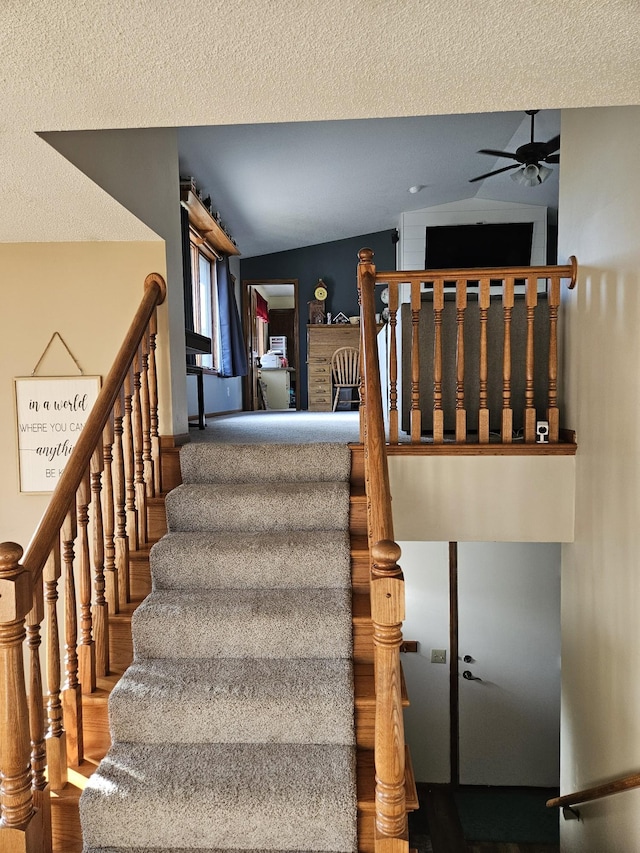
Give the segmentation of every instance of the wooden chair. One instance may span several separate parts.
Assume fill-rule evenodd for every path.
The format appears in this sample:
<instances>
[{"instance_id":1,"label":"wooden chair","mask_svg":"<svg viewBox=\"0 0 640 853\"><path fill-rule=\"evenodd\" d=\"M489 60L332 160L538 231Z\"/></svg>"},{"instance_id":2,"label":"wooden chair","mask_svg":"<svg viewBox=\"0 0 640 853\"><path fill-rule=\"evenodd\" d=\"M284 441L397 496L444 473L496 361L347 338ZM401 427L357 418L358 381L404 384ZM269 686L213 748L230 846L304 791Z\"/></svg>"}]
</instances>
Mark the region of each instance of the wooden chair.
<instances>
[{"instance_id":1,"label":"wooden chair","mask_svg":"<svg viewBox=\"0 0 640 853\"><path fill-rule=\"evenodd\" d=\"M360 400L359 390L360 384L360 358L359 349L354 347L345 346L338 349L333 353L331 363L332 377L335 393L333 404L333 411L336 411L337 406L342 388L358 388L358 404Z\"/></svg>"}]
</instances>

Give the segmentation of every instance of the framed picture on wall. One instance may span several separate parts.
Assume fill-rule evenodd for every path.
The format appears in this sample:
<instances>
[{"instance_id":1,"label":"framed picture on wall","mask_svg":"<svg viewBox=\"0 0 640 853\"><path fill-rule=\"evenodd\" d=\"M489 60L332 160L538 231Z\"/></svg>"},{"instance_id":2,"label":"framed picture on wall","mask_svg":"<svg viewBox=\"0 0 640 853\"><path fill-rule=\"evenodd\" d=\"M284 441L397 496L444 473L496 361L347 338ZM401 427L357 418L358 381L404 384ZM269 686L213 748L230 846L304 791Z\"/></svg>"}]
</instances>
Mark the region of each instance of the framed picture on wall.
<instances>
[{"instance_id":1,"label":"framed picture on wall","mask_svg":"<svg viewBox=\"0 0 640 853\"><path fill-rule=\"evenodd\" d=\"M101 384L101 376L77 376L73 377L27 377L15 379L16 412L20 491L24 493L45 493L53 491L73 450L99 392Z\"/></svg>"}]
</instances>

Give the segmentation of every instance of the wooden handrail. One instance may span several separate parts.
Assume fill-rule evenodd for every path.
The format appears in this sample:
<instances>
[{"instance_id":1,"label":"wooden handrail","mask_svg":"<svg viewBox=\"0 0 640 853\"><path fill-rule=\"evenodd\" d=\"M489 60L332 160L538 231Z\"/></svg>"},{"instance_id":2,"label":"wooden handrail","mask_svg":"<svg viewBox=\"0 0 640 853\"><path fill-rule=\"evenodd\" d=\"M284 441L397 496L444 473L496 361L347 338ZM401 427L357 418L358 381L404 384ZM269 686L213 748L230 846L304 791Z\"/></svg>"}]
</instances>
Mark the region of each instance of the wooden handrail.
<instances>
[{"instance_id":1,"label":"wooden handrail","mask_svg":"<svg viewBox=\"0 0 640 853\"><path fill-rule=\"evenodd\" d=\"M545 805L549 808L554 808L558 807L563 808L599 799L614 794L640 787L640 773L636 773L596 786L573 793L549 799Z\"/></svg>"},{"instance_id":2,"label":"wooden handrail","mask_svg":"<svg viewBox=\"0 0 640 853\"><path fill-rule=\"evenodd\" d=\"M70 506L75 500L76 492L88 468L96 446L100 443L102 434L123 383L128 373L146 329L157 305L162 304L166 296L166 285L162 276L152 272L145 278L144 295L127 334L62 474L45 512L26 550L22 564L32 575L33 582L38 581Z\"/></svg>"},{"instance_id":3,"label":"wooden handrail","mask_svg":"<svg viewBox=\"0 0 640 853\"><path fill-rule=\"evenodd\" d=\"M455 281L459 279L470 279L470 271L468 267L461 269L447 269L412 271L380 271L376 273L376 280L378 284L395 282L402 283L409 283L414 281L429 282L437 280L450 281ZM550 265L515 267L509 267L509 276L516 278L548 278L555 276L570 279L569 289L574 289L577 279L577 261L575 256L570 256L568 265ZM505 272L505 267L499 268L480 268L476 271L484 278L495 279L503 279Z\"/></svg>"},{"instance_id":4,"label":"wooden handrail","mask_svg":"<svg viewBox=\"0 0 640 853\"><path fill-rule=\"evenodd\" d=\"M404 580L398 563L400 549L393 539L393 525L378 355L374 289L376 280L372 250L363 248L359 253L358 284L361 312L363 411L363 435L371 560L370 592L373 634L376 702L374 744L375 788L375 849L381 853L408 853L408 830L405 785L405 751L401 683L400 651L402 643L402 623L404 619Z\"/></svg>"}]
</instances>

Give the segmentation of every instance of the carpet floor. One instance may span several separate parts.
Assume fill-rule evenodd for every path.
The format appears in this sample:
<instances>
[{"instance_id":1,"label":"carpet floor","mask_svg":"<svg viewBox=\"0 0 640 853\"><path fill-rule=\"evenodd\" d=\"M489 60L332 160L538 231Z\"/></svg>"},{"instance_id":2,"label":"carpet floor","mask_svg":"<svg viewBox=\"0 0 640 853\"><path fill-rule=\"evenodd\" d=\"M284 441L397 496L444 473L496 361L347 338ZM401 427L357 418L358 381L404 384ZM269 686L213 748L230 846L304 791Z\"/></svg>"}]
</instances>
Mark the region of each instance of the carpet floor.
<instances>
[{"instance_id":1,"label":"carpet floor","mask_svg":"<svg viewBox=\"0 0 640 853\"><path fill-rule=\"evenodd\" d=\"M206 443L187 444L181 451L182 485L167 497L168 534L151 550L152 592L136 611L132 623L134 662L111 693L109 709L113 745L86 787L79 802L85 853L131 853L140 849L170 853L189 850L354 853L357 849L350 556L348 535L350 452L345 443L279 444L217 442L209 432Z\"/></svg>"},{"instance_id":2,"label":"carpet floor","mask_svg":"<svg viewBox=\"0 0 640 853\"><path fill-rule=\"evenodd\" d=\"M192 443L268 443L301 444L321 442L342 443L359 442L359 415L358 411L348 412L311 412L290 410L292 411L246 412L230 414L207 419L207 426L203 431L192 425L189 434Z\"/></svg>"}]
</instances>

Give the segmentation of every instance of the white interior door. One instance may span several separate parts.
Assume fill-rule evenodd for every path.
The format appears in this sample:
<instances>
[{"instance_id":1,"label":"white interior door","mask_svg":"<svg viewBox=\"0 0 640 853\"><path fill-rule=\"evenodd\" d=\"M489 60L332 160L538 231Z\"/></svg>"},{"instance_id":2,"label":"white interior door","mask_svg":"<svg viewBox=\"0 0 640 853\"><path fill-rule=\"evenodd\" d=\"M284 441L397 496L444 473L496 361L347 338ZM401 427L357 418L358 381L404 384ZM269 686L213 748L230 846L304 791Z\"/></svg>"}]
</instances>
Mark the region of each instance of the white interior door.
<instances>
[{"instance_id":1,"label":"white interior door","mask_svg":"<svg viewBox=\"0 0 640 853\"><path fill-rule=\"evenodd\" d=\"M459 668L459 729L460 783L470 785L556 786L559 779L560 645L560 546L556 544L524 543L458 543Z\"/></svg>"}]
</instances>

